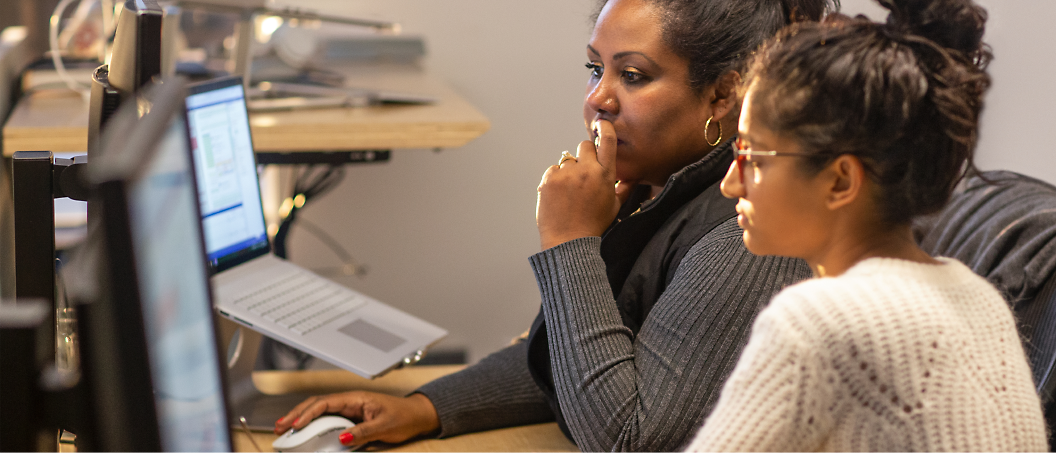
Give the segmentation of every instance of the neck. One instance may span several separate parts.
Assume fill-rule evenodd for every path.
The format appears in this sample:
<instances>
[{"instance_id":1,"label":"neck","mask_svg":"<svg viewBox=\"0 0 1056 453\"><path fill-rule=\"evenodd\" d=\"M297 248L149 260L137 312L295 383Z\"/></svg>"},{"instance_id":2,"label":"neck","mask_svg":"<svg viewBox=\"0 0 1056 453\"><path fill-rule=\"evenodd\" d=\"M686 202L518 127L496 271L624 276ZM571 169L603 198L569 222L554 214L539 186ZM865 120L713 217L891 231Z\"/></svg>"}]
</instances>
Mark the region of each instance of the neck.
<instances>
[{"instance_id":1,"label":"neck","mask_svg":"<svg viewBox=\"0 0 1056 453\"><path fill-rule=\"evenodd\" d=\"M846 228L843 234L834 233L824 249L814 257L806 258L816 277L834 277L842 274L859 262L869 258L893 258L928 264L936 264L940 263L921 249L914 240L910 226L882 227L859 225L855 228Z\"/></svg>"},{"instance_id":2,"label":"neck","mask_svg":"<svg viewBox=\"0 0 1056 453\"><path fill-rule=\"evenodd\" d=\"M651 186L650 199L654 198L660 194L665 187L672 175L697 162L709 155L730 138L730 136L736 133L737 118L730 119L728 118L724 120L722 142L716 146L707 146L692 153L686 153L684 161L673 165L669 173L666 173L663 178L643 179L638 183L647 185ZM726 125L727 122L732 122L732 125Z\"/></svg>"},{"instance_id":3,"label":"neck","mask_svg":"<svg viewBox=\"0 0 1056 453\"><path fill-rule=\"evenodd\" d=\"M663 190L665 186L661 185L660 186L654 185L650 185L650 194L649 199L652 199L659 195L662 190Z\"/></svg>"}]
</instances>

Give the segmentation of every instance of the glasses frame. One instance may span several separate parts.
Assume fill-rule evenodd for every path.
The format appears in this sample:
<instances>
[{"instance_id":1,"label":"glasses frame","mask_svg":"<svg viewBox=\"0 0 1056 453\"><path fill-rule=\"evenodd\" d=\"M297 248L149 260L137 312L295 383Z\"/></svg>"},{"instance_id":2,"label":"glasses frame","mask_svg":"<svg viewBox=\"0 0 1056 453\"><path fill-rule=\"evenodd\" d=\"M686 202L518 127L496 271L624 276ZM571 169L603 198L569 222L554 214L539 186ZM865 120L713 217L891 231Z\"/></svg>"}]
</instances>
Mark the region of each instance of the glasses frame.
<instances>
[{"instance_id":1,"label":"glasses frame","mask_svg":"<svg viewBox=\"0 0 1056 453\"><path fill-rule=\"evenodd\" d=\"M743 174L745 163L747 163L749 157L756 156L781 157L814 157L818 154L799 152L778 152L773 150L761 151L751 150L747 148L742 139L739 137L735 139L732 149L734 160L734 164L737 166L740 182L744 183L744 178Z\"/></svg>"}]
</instances>

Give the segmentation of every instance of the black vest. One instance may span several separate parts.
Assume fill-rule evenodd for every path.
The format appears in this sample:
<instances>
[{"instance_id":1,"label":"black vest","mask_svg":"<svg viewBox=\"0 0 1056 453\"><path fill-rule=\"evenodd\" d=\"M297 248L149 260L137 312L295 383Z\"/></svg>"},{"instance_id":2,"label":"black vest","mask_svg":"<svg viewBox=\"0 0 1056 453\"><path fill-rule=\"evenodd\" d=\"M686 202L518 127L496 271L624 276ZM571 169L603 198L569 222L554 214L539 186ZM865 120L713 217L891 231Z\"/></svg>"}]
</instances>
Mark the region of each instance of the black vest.
<instances>
[{"instance_id":1,"label":"black vest","mask_svg":"<svg viewBox=\"0 0 1056 453\"><path fill-rule=\"evenodd\" d=\"M653 306L670 283L683 257L707 232L736 215L736 200L723 198L718 187L732 161L732 140L728 140L699 161L684 168L670 177L662 192L653 200L645 201L649 194L649 186L638 186L622 208L615 222L602 237L600 253L605 263L608 280L623 322L636 336ZM541 308L528 336L528 364L533 378L547 397L557 422L565 435L572 439L555 394L544 315Z\"/></svg>"}]
</instances>

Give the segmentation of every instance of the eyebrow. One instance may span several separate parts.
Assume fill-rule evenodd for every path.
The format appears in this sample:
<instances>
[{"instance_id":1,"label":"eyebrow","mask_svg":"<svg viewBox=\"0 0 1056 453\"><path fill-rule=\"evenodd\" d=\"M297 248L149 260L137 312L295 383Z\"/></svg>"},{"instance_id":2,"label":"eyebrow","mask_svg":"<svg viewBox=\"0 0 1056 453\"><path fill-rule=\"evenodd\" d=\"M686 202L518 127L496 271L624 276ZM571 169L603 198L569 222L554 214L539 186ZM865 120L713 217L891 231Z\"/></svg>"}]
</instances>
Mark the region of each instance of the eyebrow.
<instances>
[{"instance_id":1,"label":"eyebrow","mask_svg":"<svg viewBox=\"0 0 1056 453\"><path fill-rule=\"evenodd\" d=\"M655 61L643 53L636 51L623 51L625 52L620 52L613 55L613 60L619 60L627 57L633 55L637 55L645 59L652 64L659 66ZM587 48L588 50L595 55L600 55L600 53L590 45L588 43Z\"/></svg>"}]
</instances>

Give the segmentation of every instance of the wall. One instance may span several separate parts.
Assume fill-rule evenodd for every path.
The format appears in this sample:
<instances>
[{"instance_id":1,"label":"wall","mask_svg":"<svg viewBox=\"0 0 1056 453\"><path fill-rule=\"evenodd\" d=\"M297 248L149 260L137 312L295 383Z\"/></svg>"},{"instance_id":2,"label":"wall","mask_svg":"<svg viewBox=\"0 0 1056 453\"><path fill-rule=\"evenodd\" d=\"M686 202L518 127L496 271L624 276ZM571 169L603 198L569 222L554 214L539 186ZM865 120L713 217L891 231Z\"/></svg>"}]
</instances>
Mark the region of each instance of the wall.
<instances>
[{"instance_id":1,"label":"wall","mask_svg":"<svg viewBox=\"0 0 1056 453\"><path fill-rule=\"evenodd\" d=\"M442 150L397 150L388 164L357 168L352 165L342 186L305 208L303 218L334 234L356 259L371 266L367 276L338 278L343 283L442 326L452 332L439 348L467 348L471 362L501 347L528 328L539 308L539 295L527 258L540 249L534 218L537 185L544 170L558 160L561 150L573 150L586 136L581 117L581 102L587 74L585 45L590 32L590 0L535 0L528 2L503 0L383 1L312 0L298 5L354 16L399 21L406 33L426 35L429 56L424 65L437 77L443 79L491 120L491 130L463 148ZM335 265L339 260L314 237L295 227L291 234L291 259L312 268Z\"/></svg>"},{"instance_id":2,"label":"wall","mask_svg":"<svg viewBox=\"0 0 1056 453\"><path fill-rule=\"evenodd\" d=\"M975 0L990 13L983 41L990 43L995 57L988 69L994 81L986 98L976 157L978 166L983 169L1007 169L1033 176L1051 183L1056 183L1056 146L1052 145L1043 132L1050 131L1056 115L1052 113L1056 102L1056 86L1052 81L1052 75L1056 70L1056 60L1050 46L1056 36L1050 22L1056 15L1056 2L1024 0ZM864 14L875 20L886 19L886 11L870 0L842 0L843 12L847 14Z\"/></svg>"},{"instance_id":3,"label":"wall","mask_svg":"<svg viewBox=\"0 0 1056 453\"><path fill-rule=\"evenodd\" d=\"M538 309L539 296L526 258L540 249L534 222L535 190L544 169L557 161L561 149L572 150L585 135L581 118L581 101L587 74L584 46L589 35L592 0L448 0L427 2L411 0L303 0L297 5L339 14L399 21L407 33L426 35L430 54L425 66L480 109L493 122L491 131L463 148L434 152L430 150L398 150L387 165L348 168L348 176L338 189L304 209L303 218L332 233L360 261L371 266L368 276L337 278L342 282L451 330L451 334L439 348L468 348L470 361L476 361L528 328ZM1047 49L1054 32L1042 20L1056 16L1056 3L1020 0L982 0L991 13L987 36L997 57L990 68L995 82L988 98L978 155L979 165L985 169L1008 168L1056 183L1056 156L1042 134L1053 118L1049 108L1056 104L1056 88L1042 80L1056 70L1052 56L1038 57L1034 49ZM310 267L333 266L339 260L313 236L295 228L291 236L291 259ZM879 7L865 0L843 0L845 13L866 13L875 18L886 16Z\"/></svg>"}]
</instances>

